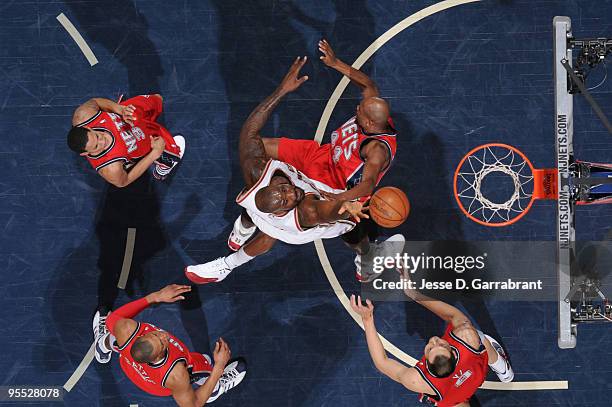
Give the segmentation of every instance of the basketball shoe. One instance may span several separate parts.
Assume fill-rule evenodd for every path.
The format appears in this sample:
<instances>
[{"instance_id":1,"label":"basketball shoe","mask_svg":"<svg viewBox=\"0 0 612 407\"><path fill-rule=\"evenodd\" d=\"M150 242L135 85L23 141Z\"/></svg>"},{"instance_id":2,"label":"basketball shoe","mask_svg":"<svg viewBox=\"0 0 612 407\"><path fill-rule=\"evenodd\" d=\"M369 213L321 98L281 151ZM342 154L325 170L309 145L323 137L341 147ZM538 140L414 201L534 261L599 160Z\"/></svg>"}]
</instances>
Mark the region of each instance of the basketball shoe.
<instances>
[{"instance_id":1,"label":"basketball shoe","mask_svg":"<svg viewBox=\"0 0 612 407\"><path fill-rule=\"evenodd\" d=\"M208 283L219 282L226 278L230 274L232 270L225 261L225 257L219 257L219 258L203 264L189 266L185 268L185 276L191 281L197 284L204 284Z\"/></svg>"},{"instance_id":2,"label":"basketball shoe","mask_svg":"<svg viewBox=\"0 0 612 407\"><path fill-rule=\"evenodd\" d=\"M382 274L374 272L373 268L374 258L381 257L394 257L398 254L402 254L405 243L404 235L396 234L381 242L372 243L369 252L363 256L358 254L355 258L356 274L357 280L363 283L368 283L374 280Z\"/></svg>"},{"instance_id":3,"label":"basketball shoe","mask_svg":"<svg viewBox=\"0 0 612 407\"><path fill-rule=\"evenodd\" d=\"M237 359L229 363L225 368L213 392L207 401L208 404L214 401L220 396L240 384L246 375L247 370L246 367L246 361L242 358L237 358Z\"/></svg>"},{"instance_id":4,"label":"basketball shoe","mask_svg":"<svg viewBox=\"0 0 612 407\"><path fill-rule=\"evenodd\" d=\"M95 346L95 357L98 362L103 364L107 363L111 360L112 352L105 344L106 339L110 336L110 332L107 330L106 323L106 319L109 314L101 315L100 311L96 311L93 320L92 324Z\"/></svg>"},{"instance_id":5,"label":"basketball shoe","mask_svg":"<svg viewBox=\"0 0 612 407\"><path fill-rule=\"evenodd\" d=\"M502 347L495 339L488 335L484 334L485 338L488 339L492 346L498 354L498 360L494 364L489 366L493 372L495 372L501 382L511 382L514 377L514 373L508 359L507 355ZM503 363L499 363L499 359L501 359ZM499 368L503 366L503 370Z\"/></svg>"},{"instance_id":6,"label":"basketball shoe","mask_svg":"<svg viewBox=\"0 0 612 407\"><path fill-rule=\"evenodd\" d=\"M170 173L178 164L182 158L184 154L186 145L185 138L181 134L177 134L177 135L173 137L175 144L180 148L179 154L179 158L178 160L174 157L164 153L155 161L155 168L153 172L153 176L157 179L162 181L165 180Z\"/></svg>"},{"instance_id":7,"label":"basketball shoe","mask_svg":"<svg viewBox=\"0 0 612 407\"><path fill-rule=\"evenodd\" d=\"M256 226L252 226L251 228L246 228L242 225L241 216L234 222L234 226L228 238L228 247L233 251L237 251L253 236L256 231Z\"/></svg>"}]
</instances>

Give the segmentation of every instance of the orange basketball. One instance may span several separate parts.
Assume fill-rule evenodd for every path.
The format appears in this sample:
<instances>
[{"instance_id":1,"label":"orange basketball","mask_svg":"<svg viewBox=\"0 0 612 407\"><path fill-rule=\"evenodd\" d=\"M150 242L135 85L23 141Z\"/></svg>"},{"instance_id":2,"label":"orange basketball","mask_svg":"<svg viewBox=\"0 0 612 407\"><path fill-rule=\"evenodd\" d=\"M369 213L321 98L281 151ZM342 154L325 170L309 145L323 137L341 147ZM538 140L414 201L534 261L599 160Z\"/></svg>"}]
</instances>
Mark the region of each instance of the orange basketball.
<instances>
[{"instance_id":1,"label":"orange basketball","mask_svg":"<svg viewBox=\"0 0 612 407\"><path fill-rule=\"evenodd\" d=\"M399 226L405 221L409 214L410 210L410 204L408 198L402 190L394 187L383 187L374 193L369 204L369 212L372 219L379 225L386 228L391 228Z\"/></svg>"}]
</instances>

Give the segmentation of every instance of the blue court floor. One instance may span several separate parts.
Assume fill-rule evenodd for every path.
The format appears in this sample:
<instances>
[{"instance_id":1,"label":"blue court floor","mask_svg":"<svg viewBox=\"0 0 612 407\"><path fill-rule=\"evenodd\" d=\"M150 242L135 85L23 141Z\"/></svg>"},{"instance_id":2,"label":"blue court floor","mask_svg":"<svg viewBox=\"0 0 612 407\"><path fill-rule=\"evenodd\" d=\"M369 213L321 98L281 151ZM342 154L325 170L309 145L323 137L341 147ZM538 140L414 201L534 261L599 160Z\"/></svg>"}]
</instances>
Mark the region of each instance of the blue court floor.
<instances>
[{"instance_id":1,"label":"blue court floor","mask_svg":"<svg viewBox=\"0 0 612 407\"><path fill-rule=\"evenodd\" d=\"M403 19L439 2L432 0L182 0L26 0L0 2L0 273L0 385L64 385L87 353L92 341L91 318L97 303L99 278L121 270L128 228L136 228L136 242L128 290L117 292L116 306L174 282L184 282L184 265L204 262L227 253L225 240L239 211L233 199L242 187L237 151L238 131L250 111L273 90L296 55L307 55L310 81L280 104L265 130L266 135L311 139L327 102L341 77L318 61L317 40L327 37L339 57L350 64L374 41ZM554 114L552 56L552 18L557 15L571 16L576 37L612 37L612 0L491 0L457 5L436 13L397 33L368 60L362 69L377 82L382 96L388 99L399 135L397 159L381 184L403 188L412 202L411 216L398 230L409 240L510 240L551 241L555 239L555 202L537 202L526 217L512 227L491 229L475 224L462 215L453 198L452 177L455 166L467 151L480 144L498 141L518 146L538 168L554 167ZM197 287L188 302L148 309L139 316L173 333L195 350L206 352L219 336L225 337L235 355L245 355L250 367L245 382L215 402L219 406L418 406L417 397L376 371L369 356L363 332L341 305L322 268L313 244L297 247L279 244L272 252L239 269L221 283ZM556 302L485 301L458 303L485 331L498 338L509 351L518 382L569 381L568 390L478 391L473 406L610 406L612 364L611 325L580 326L576 349L560 350L557 346ZM116 97L159 92L165 97L162 124L185 135L187 147L183 161L171 180L161 183L146 175L124 191L106 185L82 158L67 149L66 136L74 109L90 97ZM108 366L92 363L63 401L65 406L173 406L173 400L150 397L128 382L114 359ZM428 336L442 333L442 322L414 303L377 302L375 319L380 333L407 354L419 359ZM583 98L575 100L575 156L585 161L612 162L612 139ZM577 210L577 238L581 240L611 240L612 207L598 206ZM354 277L351 253L337 240L324 243L336 276L347 296L361 289ZM360 93L349 86L331 114L323 142L329 142L329 134L353 114ZM72 22L99 62L92 66L56 18L61 12ZM592 92L608 117L612 117L612 79ZM593 73L595 84L603 78L604 69ZM27 405L50 406L63 404L46 402Z\"/></svg>"}]
</instances>

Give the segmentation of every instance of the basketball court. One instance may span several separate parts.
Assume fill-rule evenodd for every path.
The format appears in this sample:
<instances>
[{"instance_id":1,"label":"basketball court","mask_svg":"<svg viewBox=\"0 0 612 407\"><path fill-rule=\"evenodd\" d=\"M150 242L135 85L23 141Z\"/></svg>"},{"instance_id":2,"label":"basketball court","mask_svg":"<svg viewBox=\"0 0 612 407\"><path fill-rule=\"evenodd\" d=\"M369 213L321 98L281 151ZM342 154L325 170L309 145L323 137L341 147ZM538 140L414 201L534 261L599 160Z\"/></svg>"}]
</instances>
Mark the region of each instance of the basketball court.
<instances>
[{"instance_id":1,"label":"basketball court","mask_svg":"<svg viewBox=\"0 0 612 407\"><path fill-rule=\"evenodd\" d=\"M409 242L487 242L496 247L530 245L551 253L530 261L510 251L494 260L514 269L506 277L518 277L541 266L552 296L544 298L477 297L454 303L508 350L516 377L512 384L499 383L491 373L472 405L608 406L612 355L609 349L612 285L610 274L612 207L606 203L611 190L612 137L604 121L566 69L579 77L603 115L612 118L612 82L607 72L611 59L598 56L612 46L612 1L360 1L213 1L47 1L9 2L0 6L1 31L5 46L0 59L3 180L0 197L2 269L0 342L6 355L0 359L1 386L50 386L62 389L63 401L19 402L0 400L0 405L65 406L167 406L173 401L146 395L125 378L116 359L104 366L93 361L91 318L96 306L100 276L118 287L117 306L174 282L184 282L183 267L226 254L226 238L239 211L233 200L243 186L237 151L239 129L253 107L272 91L296 55L308 55L307 83L278 106L264 134L329 142L330 133L354 113L360 94L344 79L318 61L317 41L327 37L340 58L370 75L389 104L399 136L397 157L380 185L398 187L407 193L412 209L406 222L395 230L381 230L382 237L401 232ZM197 286L197 294L184 303L148 309L139 316L183 339L193 350L207 352L220 335L250 364L244 383L214 402L220 406L417 406L417 397L375 371L358 321L346 298L362 289L354 276L353 253L338 239L301 246L277 245L273 251L234 271L223 283ZM109 188L82 158L68 150L65 140L73 110L92 96L112 98L158 92L165 96L162 123L188 140L185 158L170 180L162 183L146 175L125 189ZM427 337L443 333L443 322L413 302L381 301L376 303L376 322L388 353L409 365L421 357Z\"/></svg>"}]
</instances>

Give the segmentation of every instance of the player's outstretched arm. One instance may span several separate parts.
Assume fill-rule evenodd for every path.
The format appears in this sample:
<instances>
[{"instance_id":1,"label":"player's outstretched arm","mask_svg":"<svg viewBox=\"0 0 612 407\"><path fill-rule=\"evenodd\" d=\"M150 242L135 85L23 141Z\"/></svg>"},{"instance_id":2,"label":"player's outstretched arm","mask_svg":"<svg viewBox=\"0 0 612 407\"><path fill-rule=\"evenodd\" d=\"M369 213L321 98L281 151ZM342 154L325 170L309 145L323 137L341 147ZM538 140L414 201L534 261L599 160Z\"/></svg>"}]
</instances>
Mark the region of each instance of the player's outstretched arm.
<instances>
[{"instance_id":1,"label":"player's outstretched arm","mask_svg":"<svg viewBox=\"0 0 612 407\"><path fill-rule=\"evenodd\" d=\"M260 177L268 160L260 132L266 123L271 114L283 97L287 94L295 90L309 78L306 76L299 77L300 71L306 62L307 57L302 58L298 57L294 62L276 90L256 107L251 113L243 125L240 133L239 144L239 158L247 189L255 184Z\"/></svg>"},{"instance_id":2,"label":"player's outstretched arm","mask_svg":"<svg viewBox=\"0 0 612 407\"><path fill-rule=\"evenodd\" d=\"M352 216L358 223L362 219L370 217L363 211L367 210L361 202L355 202L336 200L327 200L307 199L300 206L300 210L298 213L300 225L304 227L313 227L322 224L329 223L348 219Z\"/></svg>"},{"instance_id":3,"label":"player's outstretched arm","mask_svg":"<svg viewBox=\"0 0 612 407\"><path fill-rule=\"evenodd\" d=\"M359 70L352 67L337 58L332 48L326 39L321 39L318 44L319 51L323 54L320 58L324 64L336 70L347 77L362 90L362 94L364 98L379 96L378 88L368 75Z\"/></svg>"},{"instance_id":4,"label":"player's outstretched arm","mask_svg":"<svg viewBox=\"0 0 612 407\"><path fill-rule=\"evenodd\" d=\"M146 308L152 304L163 302L173 302L184 299L182 294L191 290L191 286L171 284L162 289L137 300L130 302L111 312L106 321L107 328L117 339L118 344L121 345L127 341L137 326L137 322L132 319Z\"/></svg>"},{"instance_id":5,"label":"player's outstretched arm","mask_svg":"<svg viewBox=\"0 0 612 407\"><path fill-rule=\"evenodd\" d=\"M372 195L377 183L380 174L389 166L391 158L388 148L381 142L374 141L367 144L364 158L365 162L361 181L351 189L338 194L324 193L323 195L328 199L345 200L350 201Z\"/></svg>"},{"instance_id":6,"label":"player's outstretched arm","mask_svg":"<svg viewBox=\"0 0 612 407\"><path fill-rule=\"evenodd\" d=\"M366 300L366 305L363 305L360 296L351 295L350 301L352 310L361 316L365 332L368 349L375 366L379 371L395 381L400 383L410 390L417 392L430 392L431 390L427 384L421 379L418 373L411 368L407 367L393 359L388 357L376 329L374 322L373 313L374 307L370 300Z\"/></svg>"},{"instance_id":7,"label":"player's outstretched arm","mask_svg":"<svg viewBox=\"0 0 612 407\"><path fill-rule=\"evenodd\" d=\"M431 298L420 293L417 290L406 288L403 292L410 298L432 312L445 321L451 323L454 327L465 326L466 323L471 325L471 322L467 316L459 309L445 302ZM405 268L402 272L402 278L408 281L410 280L410 274ZM406 284L407 287L410 285Z\"/></svg>"}]
</instances>

